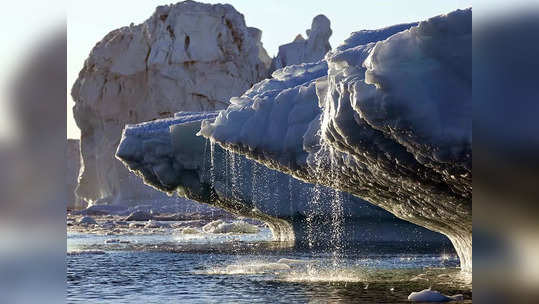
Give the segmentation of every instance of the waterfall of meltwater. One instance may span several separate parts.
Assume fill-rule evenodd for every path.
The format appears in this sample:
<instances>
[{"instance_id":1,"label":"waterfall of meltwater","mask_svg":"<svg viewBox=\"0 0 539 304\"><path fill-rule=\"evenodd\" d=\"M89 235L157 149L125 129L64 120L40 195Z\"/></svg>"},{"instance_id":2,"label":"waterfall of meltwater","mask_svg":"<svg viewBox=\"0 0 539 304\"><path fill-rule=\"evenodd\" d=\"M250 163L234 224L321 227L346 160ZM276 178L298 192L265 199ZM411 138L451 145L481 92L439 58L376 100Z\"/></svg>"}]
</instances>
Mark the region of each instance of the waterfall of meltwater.
<instances>
[{"instance_id":1,"label":"waterfall of meltwater","mask_svg":"<svg viewBox=\"0 0 539 304\"><path fill-rule=\"evenodd\" d=\"M345 199L345 195L341 192L336 190L332 190L331 205L332 238L331 242L333 251L333 266L336 270L338 268L343 254L344 215L343 204ZM330 166L330 170L329 175L334 185L338 183L336 172L338 168L336 162L335 156L332 149L329 153ZM337 187L332 187L333 189L337 189Z\"/></svg>"},{"instance_id":2,"label":"waterfall of meltwater","mask_svg":"<svg viewBox=\"0 0 539 304\"><path fill-rule=\"evenodd\" d=\"M215 146L216 145L213 140L209 140L210 150L210 165L209 169L210 177L210 191L212 191L209 195L213 196L215 195L214 191L216 183L216 175L215 168L216 162L215 157L216 159ZM212 208L212 218L214 217L214 213ZM213 200L217 198L213 197L210 198Z\"/></svg>"},{"instance_id":3,"label":"waterfall of meltwater","mask_svg":"<svg viewBox=\"0 0 539 304\"><path fill-rule=\"evenodd\" d=\"M308 225L317 224L308 218L311 217L316 219L318 214L325 216L323 210L317 210L317 208L325 208L330 207L330 218L321 221L329 220L331 224L330 240L326 243L327 249L332 251L332 265L335 271L341 266L343 255L344 214L343 205L345 198L341 192L325 187L316 185L314 188L312 197L310 201L310 211L314 214L307 217ZM336 176L336 171L338 168L333 150L321 141L321 146L314 159L317 177L319 180L328 179L333 183L338 183Z\"/></svg>"},{"instance_id":4,"label":"waterfall of meltwater","mask_svg":"<svg viewBox=\"0 0 539 304\"><path fill-rule=\"evenodd\" d=\"M312 249L315 245L316 239L316 234L318 230L317 228L321 223L318 222L320 205L322 197L321 189L321 185L316 185L311 188L310 198L308 201L308 207L306 211L306 218L305 216L307 232L306 230L307 242L308 246Z\"/></svg>"},{"instance_id":5,"label":"waterfall of meltwater","mask_svg":"<svg viewBox=\"0 0 539 304\"><path fill-rule=\"evenodd\" d=\"M227 151L228 163L230 175L230 194L232 198L237 198L241 197L242 191L241 186L242 188L243 174L241 168L242 167L241 158L237 154L233 152Z\"/></svg>"}]
</instances>

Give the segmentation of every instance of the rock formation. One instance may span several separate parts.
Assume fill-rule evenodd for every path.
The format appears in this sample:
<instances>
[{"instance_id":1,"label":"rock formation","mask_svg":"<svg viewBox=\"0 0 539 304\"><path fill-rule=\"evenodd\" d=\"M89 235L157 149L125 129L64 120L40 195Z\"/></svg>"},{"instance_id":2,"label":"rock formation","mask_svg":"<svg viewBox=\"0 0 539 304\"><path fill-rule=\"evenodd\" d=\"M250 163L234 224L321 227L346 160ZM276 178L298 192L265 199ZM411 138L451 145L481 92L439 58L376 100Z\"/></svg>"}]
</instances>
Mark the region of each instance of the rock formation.
<instances>
[{"instance_id":1,"label":"rock formation","mask_svg":"<svg viewBox=\"0 0 539 304\"><path fill-rule=\"evenodd\" d=\"M241 97L232 99L232 104L215 119L202 124L201 134L229 150L249 157L269 167L292 175L302 180L323 185L353 194L385 209L403 219L445 234L452 242L459 256L462 270L472 271L472 210L471 63L472 11L468 8L432 18L406 30L390 35L395 30L402 30L403 25L375 31L353 33L361 37L350 37L345 44L326 56L326 62L301 65L282 69L278 78L259 83ZM320 75L328 67L327 76Z\"/></svg>"},{"instance_id":2,"label":"rock formation","mask_svg":"<svg viewBox=\"0 0 539 304\"><path fill-rule=\"evenodd\" d=\"M75 103L73 110L75 119L81 131L82 172L76 194L87 202L120 203L133 200L138 202L163 195L145 186L128 172L114 156L123 128L127 124L171 116L175 111L206 111L226 108L231 97L240 95L260 80L266 78L271 60L267 55L260 42L261 30L246 26L243 16L230 5L212 5L186 1L177 4L157 7L153 15L143 23L120 28L109 33L93 48L72 89L72 96Z\"/></svg>"},{"instance_id":3,"label":"rock formation","mask_svg":"<svg viewBox=\"0 0 539 304\"><path fill-rule=\"evenodd\" d=\"M293 42L280 46L278 54L272 61L271 70L272 71L291 65L303 63L307 63L320 61L331 48L329 41L332 31L330 27L330 21L325 15L318 15L313 19L311 29L306 30L307 38L305 40L300 33Z\"/></svg>"}]
</instances>

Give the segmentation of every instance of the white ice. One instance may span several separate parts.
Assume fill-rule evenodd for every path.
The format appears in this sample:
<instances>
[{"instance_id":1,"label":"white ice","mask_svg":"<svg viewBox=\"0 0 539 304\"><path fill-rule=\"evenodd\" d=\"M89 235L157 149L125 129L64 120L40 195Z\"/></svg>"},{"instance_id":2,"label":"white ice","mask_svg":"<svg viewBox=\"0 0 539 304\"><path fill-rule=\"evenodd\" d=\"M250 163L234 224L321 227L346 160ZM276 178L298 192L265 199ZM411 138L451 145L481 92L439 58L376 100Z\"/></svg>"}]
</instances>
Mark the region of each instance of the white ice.
<instances>
[{"instance_id":1,"label":"white ice","mask_svg":"<svg viewBox=\"0 0 539 304\"><path fill-rule=\"evenodd\" d=\"M459 294L458 295L448 296L444 295L437 291L431 290L430 288L417 292L413 292L408 296L408 300L418 302L438 302L459 301L463 301L463 295Z\"/></svg>"}]
</instances>

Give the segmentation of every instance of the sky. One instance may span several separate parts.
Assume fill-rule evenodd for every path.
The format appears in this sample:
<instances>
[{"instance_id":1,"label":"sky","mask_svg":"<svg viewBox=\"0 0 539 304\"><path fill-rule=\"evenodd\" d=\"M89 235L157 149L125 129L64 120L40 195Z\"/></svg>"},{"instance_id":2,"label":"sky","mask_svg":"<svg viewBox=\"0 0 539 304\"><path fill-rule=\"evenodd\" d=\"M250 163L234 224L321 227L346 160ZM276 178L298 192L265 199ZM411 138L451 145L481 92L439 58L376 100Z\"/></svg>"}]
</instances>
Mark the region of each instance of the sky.
<instances>
[{"instance_id":1,"label":"sky","mask_svg":"<svg viewBox=\"0 0 539 304\"><path fill-rule=\"evenodd\" d=\"M324 13L330 20L333 34L330 38L331 47L336 47L352 32L363 29L374 29L400 23L418 21L457 9L471 7L471 0L446 0L442 1L422 0L401 1L393 0L362 1L358 0L270 0L266 1L242 0L215 1L209 0L200 2L213 3L228 3L245 16L247 26L257 27L262 30L262 42L269 55L276 56L279 45L291 42L297 34L301 33L305 38L305 30L310 28L313 16ZM131 23L138 24L143 22L152 15L156 6L170 4L171 0L95 0L91 1L70 1L67 6L68 49L67 68L68 93L67 102L67 138L78 138L81 134L74 121L71 110L73 103L70 94L70 90L93 46L112 30Z\"/></svg>"}]
</instances>

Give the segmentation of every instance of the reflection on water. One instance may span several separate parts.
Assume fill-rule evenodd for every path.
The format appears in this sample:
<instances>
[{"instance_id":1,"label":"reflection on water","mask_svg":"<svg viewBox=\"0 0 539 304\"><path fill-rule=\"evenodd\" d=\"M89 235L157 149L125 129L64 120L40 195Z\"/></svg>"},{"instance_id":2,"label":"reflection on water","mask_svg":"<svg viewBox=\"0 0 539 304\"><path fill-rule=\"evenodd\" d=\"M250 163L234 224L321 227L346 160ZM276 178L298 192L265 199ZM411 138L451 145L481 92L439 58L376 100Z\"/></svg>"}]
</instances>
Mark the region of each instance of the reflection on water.
<instances>
[{"instance_id":1,"label":"reflection on water","mask_svg":"<svg viewBox=\"0 0 539 304\"><path fill-rule=\"evenodd\" d=\"M454 254L431 248L426 250L406 244L391 244L366 246L343 252L338 269L334 267L333 252L313 252L309 250L295 250L277 243L260 241L266 232L263 228L259 235L204 235L197 239L190 235L128 235L112 236L77 233L68 233L67 278L68 303L253 303L255 298L261 303L378 303L383 302L408 303L407 298L412 291L418 291L431 287L445 294L463 294L469 304L472 296L470 278L464 277L456 267L458 260ZM110 239L118 239L118 242L105 242Z\"/></svg>"}]
</instances>

